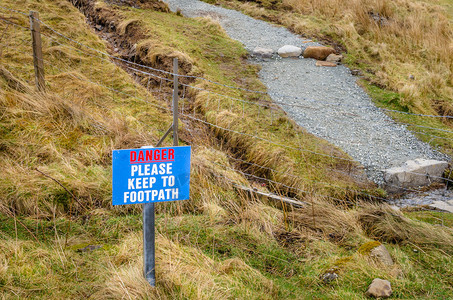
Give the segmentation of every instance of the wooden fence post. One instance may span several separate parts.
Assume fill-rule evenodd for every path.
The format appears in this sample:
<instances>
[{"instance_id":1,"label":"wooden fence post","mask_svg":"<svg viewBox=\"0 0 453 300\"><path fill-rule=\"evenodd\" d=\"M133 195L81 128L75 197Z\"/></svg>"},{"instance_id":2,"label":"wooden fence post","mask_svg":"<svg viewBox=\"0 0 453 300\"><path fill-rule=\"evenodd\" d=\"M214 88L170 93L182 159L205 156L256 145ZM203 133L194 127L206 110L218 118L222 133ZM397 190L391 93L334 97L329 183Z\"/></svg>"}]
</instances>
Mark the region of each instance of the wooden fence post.
<instances>
[{"instance_id":1,"label":"wooden fence post","mask_svg":"<svg viewBox=\"0 0 453 300\"><path fill-rule=\"evenodd\" d=\"M30 27L32 35L33 56L35 75L35 83L38 90L44 92L45 90L44 68L42 46L41 33L40 29L39 16L38 12L31 11L29 16L30 20Z\"/></svg>"},{"instance_id":2,"label":"wooden fence post","mask_svg":"<svg viewBox=\"0 0 453 300\"><path fill-rule=\"evenodd\" d=\"M173 92L173 102L172 106L173 110L173 146L178 146L179 142L178 135L178 117L179 119L178 112L178 84L179 86L178 77L178 59L174 57L173 62L173 71L174 75Z\"/></svg>"}]
</instances>

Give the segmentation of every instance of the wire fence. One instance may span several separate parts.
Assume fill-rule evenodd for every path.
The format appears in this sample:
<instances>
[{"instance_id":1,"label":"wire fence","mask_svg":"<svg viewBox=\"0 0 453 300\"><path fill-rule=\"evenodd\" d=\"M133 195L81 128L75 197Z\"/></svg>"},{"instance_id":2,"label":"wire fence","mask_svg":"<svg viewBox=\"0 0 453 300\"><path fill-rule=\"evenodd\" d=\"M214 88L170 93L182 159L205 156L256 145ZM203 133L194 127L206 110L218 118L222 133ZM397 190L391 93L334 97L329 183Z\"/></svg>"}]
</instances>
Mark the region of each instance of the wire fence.
<instances>
[{"instance_id":1,"label":"wire fence","mask_svg":"<svg viewBox=\"0 0 453 300\"><path fill-rule=\"evenodd\" d=\"M304 147L282 142L231 126L221 125L217 120L218 114L225 110L247 116L252 110L264 118L256 118L256 122L272 125L278 117L284 116L280 107L293 107L315 110L333 105L337 114L348 113L348 106L336 103L322 102L321 106L313 105L314 99L277 94L268 95L266 91L253 90L221 83L199 76L179 74L137 63L121 57L107 53L60 32L41 20L36 19L43 27L43 44L49 49L57 47L67 54L74 52L88 57L115 64L133 76L135 80L148 90L160 95L163 101L151 101L140 96L136 88L134 92L123 90L104 82L95 76L97 71L93 65L89 70L83 69L74 72L74 59L71 55L61 56L55 55L46 50L43 58L34 56L30 46L29 52L20 50L22 45L31 44L30 27L26 26L29 14L0 5L0 57L8 57L16 53L25 54L30 60L39 59L44 63L49 74L53 72L67 75L76 80L95 85L108 90L114 95L122 95L142 102L168 113L172 112L169 89L175 76L192 80L185 83L180 83L181 93L180 105L178 107L180 118L208 126L210 128L234 135L263 142L286 149L314 155L322 159L329 159L343 162L350 165L356 165L356 161L345 156L330 154ZM300 189L275 180L275 174L300 179L298 175L280 171L232 156L228 155L230 162L237 165L247 165L250 170L258 168L270 174L270 179L246 172L242 169L219 164L223 168L242 174L245 178L254 179L267 182L276 191L285 190L300 197L311 194L342 201L337 198L310 190ZM315 186L331 187L344 190L346 193L360 195L360 197L384 201L389 200L355 188L342 186L327 182L307 179ZM432 135L429 131L435 131L448 135L453 134L451 130L422 125L397 122L403 126L420 128L417 133L434 139L453 140L453 136ZM382 108L372 108L381 111L432 119L453 119L450 115L441 116L420 114ZM197 107L188 96L199 93L206 93L206 100ZM21 32L22 39L5 38L12 27ZM355 174L331 168L331 171L358 180L364 180ZM216 116L215 121L202 113L203 108L205 112L214 111ZM449 182L453 181L448 178L430 175L431 178ZM378 169L379 166L370 165L364 167L364 171ZM15 70L16 74L23 71L11 65L6 65L8 69ZM398 187L408 192L416 192L417 189ZM30 62L24 62L24 69L31 70ZM31 82L32 73L23 80ZM99 103L92 103L105 109L110 109ZM252 100L247 100L248 94L254 94ZM408 172L415 175L426 176L427 174ZM358 106L368 110L370 106ZM143 126L151 126L142 121ZM5 11L9 12L9 16L4 15ZM236 96L229 96L228 91ZM210 83L209 88L204 83Z\"/></svg>"}]
</instances>

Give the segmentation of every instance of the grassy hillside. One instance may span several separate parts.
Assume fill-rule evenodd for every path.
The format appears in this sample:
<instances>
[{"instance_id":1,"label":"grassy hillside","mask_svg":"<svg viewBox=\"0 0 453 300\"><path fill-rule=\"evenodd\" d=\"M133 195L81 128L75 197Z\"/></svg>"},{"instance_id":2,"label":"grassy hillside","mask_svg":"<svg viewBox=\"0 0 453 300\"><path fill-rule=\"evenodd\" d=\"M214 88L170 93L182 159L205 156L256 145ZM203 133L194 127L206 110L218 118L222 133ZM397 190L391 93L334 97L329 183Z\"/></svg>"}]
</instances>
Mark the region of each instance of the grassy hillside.
<instances>
[{"instance_id":1,"label":"grassy hillside","mask_svg":"<svg viewBox=\"0 0 453 300\"><path fill-rule=\"evenodd\" d=\"M103 52L155 68L170 70L172 58L178 57L182 75L198 76L227 85L265 91L257 77L257 68L246 63L246 53L238 43L230 40L217 24L208 19L188 19L170 12L163 3L148 1L77 1L77 8L65 0L4 0L0 6L25 12L37 10L42 21L46 92L35 92L30 35L27 16L0 8L1 53L0 58L0 144L0 166L4 174L0 178L0 295L4 298L129 298L188 299L363 298L368 284L376 277L390 279L397 298L447 298L453 295L451 262L453 235L450 217L412 212L406 216L387 207L363 202L371 194L383 196L371 183L355 180L361 176L360 167L354 164L338 149L298 128L279 111L255 105L268 103L266 96L225 87L200 79L186 78L181 81L192 86L180 95L185 106L181 120L181 144L193 145L191 200L157 205L157 289L150 288L141 275L141 210L139 206L111 208L111 150L155 144L170 124L168 74L157 73L163 80L129 68L130 64L99 53ZM397 264L388 268L370 258L362 245L374 240L385 243ZM307 203L304 208L295 208L265 197L238 189L238 185L291 197ZM321 278L329 270L334 270L340 277L331 283L324 283ZM253 102L244 104L199 89L204 89ZM88 245L103 246L89 251ZM436 226L441 219L445 227ZM221 128L242 132L238 134Z\"/></svg>"}]
</instances>

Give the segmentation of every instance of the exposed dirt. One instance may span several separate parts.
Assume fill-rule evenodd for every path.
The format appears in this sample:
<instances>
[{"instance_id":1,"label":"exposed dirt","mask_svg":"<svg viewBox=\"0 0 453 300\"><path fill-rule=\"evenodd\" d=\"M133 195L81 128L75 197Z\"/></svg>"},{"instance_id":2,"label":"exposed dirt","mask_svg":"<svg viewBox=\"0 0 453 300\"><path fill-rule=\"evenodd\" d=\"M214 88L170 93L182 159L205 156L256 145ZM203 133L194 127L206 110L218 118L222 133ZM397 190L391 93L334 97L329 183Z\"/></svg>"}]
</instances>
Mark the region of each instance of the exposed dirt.
<instances>
[{"instance_id":1,"label":"exposed dirt","mask_svg":"<svg viewBox=\"0 0 453 300\"><path fill-rule=\"evenodd\" d=\"M87 21L96 31L102 38L108 41L110 45L111 54L128 61L158 69L167 70L172 70L173 58L177 57L179 60L179 72L183 75L191 74L193 68L193 64L178 53L169 51L168 53L153 53L155 46L157 42L153 45L152 38L142 30L140 22L136 21L127 22L115 11L114 7L102 6L96 6L96 1L92 0L68 0L87 17ZM163 2L156 0L131 0L125 1L115 0L111 3L121 2L122 5L136 5L133 3L138 3L154 10L168 12L168 6ZM149 41L146 46L137 49L136 44L144 39ZM138 73L134 76L143 77L142 79L148 81L148 77ZM160 84L160 80L155 79L150 84ZM183 83L187 83L191 81L186 78L181 78ZM170 76L161 73L159 76L163 77ZM136 68L144 71L148 70L138 67Z\"/></svg>"},{"instance_id":2,"label":"exposed dirt","mask_svg":"<svg viewBox=\"0 0 453 300\"><path fill-rule=\"evenodd\" d=\"M151 9L157 11L165 12L169 12L169 10L168 6L164 3L158 0L107 0L106 2L110 4L122 6L128 6L136 8L147 9Z\"/></svg>"},{"instance_id":3,"label":"exposed dirt","mask_svg":"<svg viewBox=\"0 0 453 300\"><path fill-rule=\"evenodd\" d=\"M146 66L161 70L172 70L173 63L173 59L177 53L171 52L166 55L159 53L155 55L151 55L149 49L152 45L150 43L148 48L144 47L137 49L136 44L144 40L152 40L142 29L138 21L126 23L115 10L115 7L101 6L96 7L94 0L68 0L86 16L87 22L103 40L108 41L110 55L126 60L113 60L114 63L120 66L132 76L134 80L152 92L155 97L164 101L171 107L170 101L172 94L173 85L172 81L167 81L173 79L172 74L153 72L142 66ZM212 140L212 134L207 127L201 124L190 122L181 118L182 127L179 133L179 138L189 144L201 139L207 143ZM151 9L163 12L169 12L168 7L165 3L157 0L141 0L137 1L133 0L127 1L115 0L108 2L114 5L129 6ZM193 66L191 62L178 57L179 61L179 74L184 75L191 74ZM185 95L184 89L180 89L180 97L185 97L185 110L193 112L193 99L189 95ZM190 84L194 80L190 78L179 77L179 82L185 84ZM164 79L162 79L144 74L142 72L152 73ZM135 69L143 72L136 71L130 68L131 66ZM132 65L124 61L136 63Z\"/></svg>"}]
</instances>

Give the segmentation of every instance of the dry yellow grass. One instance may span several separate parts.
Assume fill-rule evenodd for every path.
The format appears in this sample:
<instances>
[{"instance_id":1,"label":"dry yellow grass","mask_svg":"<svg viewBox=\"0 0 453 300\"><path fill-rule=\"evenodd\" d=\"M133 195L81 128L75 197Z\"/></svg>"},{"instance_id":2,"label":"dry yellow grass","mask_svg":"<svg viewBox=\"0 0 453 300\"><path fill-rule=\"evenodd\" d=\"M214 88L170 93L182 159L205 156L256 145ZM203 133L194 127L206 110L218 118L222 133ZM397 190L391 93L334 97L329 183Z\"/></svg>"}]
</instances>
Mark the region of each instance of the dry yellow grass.
<instances>
[{"instance_id":1,"label":"dry yellow grass","mask_svg":"<svg viewBox=\"0 0 453 300\"><path fill-rule=\"evenodd\" d=\"M272 299L276 294L276 289L271 281L239 259L231 259L221 262L215 261L197 249L179 244L161 235L157 237L156 269L157 289L151 289L143 277L142 264L135 245L143 243L141 237L133 233L120 244L120 251L112 260L109 279L99 292L93 296L98 299L229 299L233 297L232 292L241 291L235 297L257 299ZM251 284L260 288L257 290L250 290L246 287ZM120 262L118 267L114 265L120 258ZM130 257L124 262L124 255ZM230 286L235 286L233 291Z\"/></svg>"}]
</instances>

